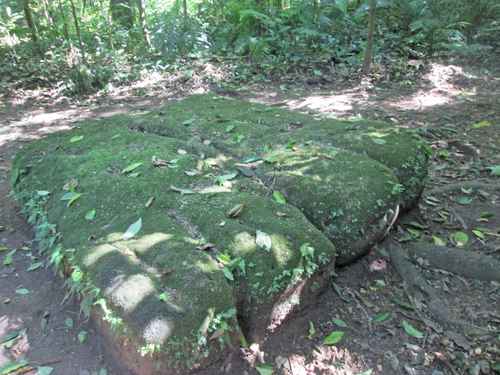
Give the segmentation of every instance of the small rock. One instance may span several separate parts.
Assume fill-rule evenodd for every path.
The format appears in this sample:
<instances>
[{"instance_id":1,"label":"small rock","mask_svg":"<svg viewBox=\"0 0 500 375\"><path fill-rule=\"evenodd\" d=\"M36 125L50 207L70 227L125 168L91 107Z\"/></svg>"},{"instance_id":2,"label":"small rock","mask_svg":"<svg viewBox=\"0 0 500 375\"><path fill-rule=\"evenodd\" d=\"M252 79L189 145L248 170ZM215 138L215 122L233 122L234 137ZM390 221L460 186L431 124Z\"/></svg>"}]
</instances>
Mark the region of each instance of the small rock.
<instances>
[{"instance_id":1,"label":"small rock","mask_svg":"<svg viewBox=\"0 0 500 375\"><path fill-rule=\"evenodd\" d=\"M480 375L481 368L479 364L476 364L469 368L469 374L472 375Z\"/></svg>"},{"instance_id":2,"label":"small rock","mask_svg":"<svg viewBox=\"0 0 500 375\"><path fill-rule=\"evenodd\" d=\"M484 360L482 360L477 363L479 364L481 371L481 373L487 375L488 373L489 375L491 370L489 362Z\"/></svg>"},{"instance_id":3,"label":"small rock","mask_svg":"<svg viewBox=\"0 0 500 375\"><path fill-rule=\"evenodd\" d=\"M275 362L278 369L279 369L284 366L287 360L287 359L281 356L277 356L275 359Z\"/></svg>"},{"instance_id":4,"label":"small rock","mask_svg":"<svg viewBox=\"0 0 500 375\"><path fill-rule=\"evenodd\" d=\"M400 364L399 366L399 361L395 354L390 351L388 351L384 353L384 363L385 365L390 367L393 371L397 372L399 370Z\"/></svg>"},{"instance_id":5,"label":"small rock","mask_svg":"<svg viewBox=\"0 0 500 375\"><path fill-rule=\"evenodd\" d=\"M444 346L448 346L450 345L450 341L447 337L443 337L441 340L441 344Z\"/></svg>"}]
</instances>

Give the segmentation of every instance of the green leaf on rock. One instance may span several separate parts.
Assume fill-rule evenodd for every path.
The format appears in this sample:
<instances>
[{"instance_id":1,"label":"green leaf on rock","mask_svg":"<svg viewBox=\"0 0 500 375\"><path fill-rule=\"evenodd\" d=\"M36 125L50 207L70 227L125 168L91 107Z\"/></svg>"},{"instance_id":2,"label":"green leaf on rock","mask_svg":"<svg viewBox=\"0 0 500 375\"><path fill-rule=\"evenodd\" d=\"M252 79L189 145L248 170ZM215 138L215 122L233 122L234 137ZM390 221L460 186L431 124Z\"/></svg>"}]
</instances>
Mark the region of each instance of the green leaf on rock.
<instances>
[{"instance_id":1,"label":"green leaf on rock","mask_svg":"<svg viewBox=\"0 0 500 375\"><path fill-rule=\"evenodd\" d=\"M80 344L83 344L87 340L88 334L87 332L82 330L82 331L79 332L77 337Z\"/></svg>"},{"instance_id":2,"label":"green leaf on rock","mask_svg":"<svg viewBox=\"0 0 500 375\"><path fill-rule=\"evenodd\" d=\"M493 166L489 166L488 169L489 169L492 176L500 176L500 165L495 165Z\"/></svg>"},{"instance_id":3,"label":"green leaf on rock","mask_svg":"<svg viewBox=\"0 0 500 375\"><path fill-rule=\"evenodd\" d=\"M124 174L128 174L130 173L138 168L143 165L143 162L136 162L129 165L125 168L123 169L121 173Z\"/></svg>"},{"instance_id":4,"label":"green leaf on rock","mask_svg":"<svg viewBox=\"0 0 500 375\"><path fill-rule=\"evenodd\" d=\"M324 338L323 344L326 345L331 346L336 344L340 342L344 336L345 333L342 331L334 331L332 332Z\"/></svg>"},{"instance_id":5,"label":"green leaf on rock","mask_svg":"<svg viewBox=\"0 0 500 375\"><path fill-rule=\"evenodd\" d=\"M280 204L286 204L287 202L285 196L279 191L274 191L273 193L273 197L276 202Z\"/></svg>"},{"instance_id":6,"label":"green leaf on rock","mask_svg":"<svg viewBox=\"0 0 500 375\"><path fill-rule=\"evenodd\" d=\"M187 126L189 126L193 124L195 120L194 116L193 118L191 118L182 122L182 125Z\"/></svg>"},{"instance_id":7,"label":"green leaf on rock","mask_svg":"<svg viewBox=\"0 0 500 375\"><path fill-rule=\"evenodd\" d=\"M93 209L89 211L85 214L85 219L88 221L93 221L95 219L96 215L96 211L97 210Z\"/></svg>"},{"instance_id":8,"label":"green leaf on rock","mask_svg":"<svg viewBox=\"0 0 500 375\"><path fill-rule=\"evenodd\" d=\"M391 316L391 313L389 312L384 312L376 315L372 318L373 321L377 323L381 323L388 320Z\"/></svg>"},{"instance_id":9,"label":"green leaf on rock","mask_svg":"<svg viewBox=\"0 0 500 375\"><path fill-rule=\"evenodd\" d=\"M439 246L446 246L446 242L441 238L437 236L433 235L432 237L434 245Z\"/></svg>"},{"instance_id":10,"label":"green leaf on rock","mask_svg":"<svg viewBox=\"0 0 500 375\"><path fill-rule=\"evenodd\" d=\"M37 375L50 375L52 374L54 369L52 367L44 366L39 366L41 367L37 367Z\"/></svg>"},{"instance_id":11,"label":"green leaf on rock","mask_svg":"<svg viewBox=\"0 0 500 375\"><path fill-rule=\"evenodd\" d=\"M75 143L79 142L84 139L84 136L80 135L81 136L75 136L71 138L70 139L70 143Z\"/></svg>"},{"instance_id":12,"label":"green leaf on rock","mask_svg":"<svg viewBox=\"0 0 500 375\"><path fill-rule=\"evenodd\" d=\"M233 281L234 281L234 276L231 270L227 267L223 267L223 269L222 270L224 275L228 280Z\"/></svg>"},{"instance_id":13,"label":"green leaf on rock","mask_svg":"<svg viewBox=\"0 0 500 375\"><path fill-rule=\"evenodd\" d=\"M125 240L128 240L136 236L141 229L142 227L142 218L139 218L137 221L131 224L123 235L123 237L121 237Z\"/></svg>"},{"instance_id":14,"label":"green leaf on rock","mask_svg":"<svg viewBox=\"0 0 500 375\"><path fill-rule=\"evenodd\" d=\"M4 336L5 337L0 338L0 345L2 345L17 339L19 338L21 332L19 331L13 331Z\"/></svg>"},{"instance_id":15,"label":"green leaf on rock","mask_svg":"<svg viewBox=\"0 0 500 375\"><path fill-rule=\"evenodd\" d=\"M489 121L487 120L484 120L480 121L471 125L472 128L477 129L487 127L489 127L493 124Z\"/></svg>"},{"instance_id":16,"label":"green leaf on rock","mask_svg":"<svg viewBox=\"0 0 500 375\"><path fill-rule=\"evenodd\" d=\"M44 263L42 262L35 262L34 264L33 262L27 270L29 272L37 270L42 267L43 267Z\"/></svg>"},{"instance_id":17,"label":"green leaf on rock","mask_svg":"<svg viewBox=\"0 0 500 375\"><path fill-rule=\"evenodd\" d=\"M234 171L224 175L218 176L216 178L216 183L223 186L224 182L229 181L237 177L239 172L238 171Z\"/></svg>"},{"instance_id":18,"label":"green leaf on rock","mask_svg":"<svg viewBox=\"0 0 500 375\"><path fill-rule=\"evenodd\" d=\"M486 239L485 235L481 230L477 229L473 229L472 232L475 236L482 240L485 240Z\"/></svg>"},{"instance_id":19,"label":"green leaf on rock","mask_svg":"<svg viewBox=\"0 0 500 375\"><path fill-rule=\"evenodd\" d=\"M171 185L170 188L171 190L179 193L182 195L187 195L196 194L196 192L195 191L191 189L179 188L175 186Z\"/></svg>"},{"instance_id":20,"label":"green leaf on rock","mask_svg":"<svg viewBox=\"0 0 500 375\"><path fill-rule=\"evenodd\" d=\"M347 328L347 323L341 319L333 319L332 322L339 327L343 328Z\"/></svg>"},{"instance_id":21,"label":"green leaf on rock","mask_svg":"<svg viewBox=\"0 0 500 375\"><path fill-rule=\"evenodd\" d=\"M424 337L424 334L409 323L405 320L402 321L402 326L405 332L410 336L420 339Z\"/></svg>"},{"instance_id":22,"label":"green leaf on rock","mask_svg":"<svg viewBox=\"0 0 500 375\"><path fill-rule=\"evenodd\" d=\"M461 204L462 205L468 205L472 203L473 199L472 197L465 196L461 196L457 198L457 203Z\"/></svg>"},{"instance_id":23,"label":"green leaf on rock","mask_svg":"<svg viewBox=\"0 0 500 375\"><path fill-rule=\"evenodd\" d=\"M80 198L82 194L70 191L70 192L65 193L61 198L61 201L67 201L67 205L65 206L69 207Z\"/></svg>"},{"instance_id":24,"label":"green leaf on rock","mask_svg":"<svg viewBox=\"0 0 500 375\"><path fill-rule=\"evenodd\" d=\"M456 246L461 247L465 246L469 240L469 236L466 233L460 231L453 233L451 236L451 238L453 242Z\"/></svg>"},{"instance_id":25,"label":"green leaf on rock","mask_svg":"<svg viewBox=\"0 0 500 375\"><path fill-rule=\"evenodd\" d=\"M22 369L28 366L28 362L24 361L19 361L21 362L12 362L8 363L0 368L0 375L9 375L13 374L21 369Z\"/></svg>"},{"instance_id":26,"label":"green leaf on rock","mask_svg":"<svg viewBox=\"0 0 500 375\"><path fill-rule=\"evenodd\" d=\"M378 138L372 138L372 141L377 144L382 145L386 144L386 141L384 139Z\"/></svg>"},{"instance_id":27,"label":"green leaf on rock","mask_svg":"<svg viewBox=\"0 0 500 375\"><path fill-rule=\"evenodd\" d=\"M259 374L260 375L272 375L274 371L273 366L269 364L258 364L257 366L256 364L256 369Z\"/></svg>"},{"instance_id":28,"label":"green leaf on rock","mask_svg":"<svg viewBox=\"0 0 500 375\"><path fill-rule=\"evenodd\" d=\"M13 261L13 256L16 250L14 250L5 255L3 262L4 267L5 266L9 266L12 265Z\"/></svg>"},{"instance_id":29,"label":"green leaf on rock","mask_svg":"<svg viewBox=\"0 0 500 375\"><path fill-rule=\"evenodd\" d=\"M169 293L167 292L163 292L158 295L158 299L163 302L166 302L170 300L171 298Z\"/></svg>"},{"instance_id":30,"label":"green leaf on rock","mask_svg":"<svg viewBox=\"0 0 500 375\"><path fill-rule=\"evenodd\" d=\"M481 120L483 121L475 122L477 123L471 125L471 128L476 129L486 128L492 125L490 121L486 120Z\"/></svg>"},{"instance_id":31,"label":"green leaf on rock","mask_svg":"<svg viewBox=\"0 0 500 375\"><path fill-rule=\"evenodd\" d=\"M243 162L241 163L248 164L263 160L261 159L263 158L256 156L252 156L247 158L241 161Z\"/></svg>"}]
</instances>

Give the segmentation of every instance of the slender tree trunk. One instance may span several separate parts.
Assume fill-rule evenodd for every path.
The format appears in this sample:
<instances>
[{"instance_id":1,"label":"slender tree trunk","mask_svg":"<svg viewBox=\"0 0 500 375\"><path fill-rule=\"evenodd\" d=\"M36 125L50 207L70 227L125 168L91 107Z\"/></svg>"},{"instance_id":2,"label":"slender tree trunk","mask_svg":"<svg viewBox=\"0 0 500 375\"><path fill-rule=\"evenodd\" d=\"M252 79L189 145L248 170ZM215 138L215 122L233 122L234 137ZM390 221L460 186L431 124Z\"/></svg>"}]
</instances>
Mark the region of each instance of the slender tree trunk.
<instances>
[{"instance_id":1,"label":"slender tree trunk","mask_svg":"<svg viewBox=\"0 0 500 375\"><path fill-rule=\"evenodd\" d=\"M151 49L151 43L149 33L147 26L145 11L145 0L137 0L137 6L138 10L139 20L144 41L148 49Z\"/></svg>"},{"instance_id":2,"label":"slender tree trunk","mask_svg":"<svg viewBox=\"0 0 500 375\"><path fill-rule=\"evenodd\" d=\"M182 4L183 8L183 12L184 20L187 21L188 14L187 1L188 0L183 0Z\"/></svg>"},{"instance_id":3,"label":"slender tree trunk","mask_svg":"<svg viewBox=\"0 0 500 375\"><path fill-rule=\"evenodd\" d=\"M77 35L79 46L80 51L82 59L82 63L86 66L86 59L84 47L82 38L81 34L80 25L78 21L78 18L76 8L74 2L74 0L70 0L71 9Z\"/></svg>"},{"instance_id":4,"label":"slender tree trunk","mask_svg":"<svg viewBox=\"0 0 500 375\"><path fill-rule=\"evenodd\" d=\"M38 50L39 47L39 43L38 45L39 40L37 27L33 19L33 16L30 4L30 0L22 0L22 4L25 17L25 19L30 30L32 40Z\"/></svg>"},{"instance_id":5,"label":"slender tree trunk","mask_svg":"<svg viewBox=\"0 0 500 375\"><path fill-rule=\"evenodd\" d=\"M321 6L321 0L314 0L314 8L315 20L318 25L320 24Z\"/></svg>"},{"instance_id":6,"label":"slender tree trunk","mask_svg":"<svg viewBox=\"0 0 500 375\"><path fill-rule=\"evenodd\" d=\"M369 16L368 33L367 44L366 46L363 67L363 74L368 74L371 69L373 50L373 44L375 27L376 17L376 12L377 0L369 0Z\"/></svg>"},{"instance_id":7,"label":"slender tree trunk","mask_svg":"<svg viewBox=\"0 0 500 375\"><path fill-rule=\"evenodd\" d=\"M70 42L69 30L64 9L62 5L62 0L59 0L58 5L61 16L63 23L63 34L66 41Z\"/></svg>"},{"instance_id":8,"label":"slender tree trunk","mask_svg":"<svg viewBox=\"0 0 500 375\"><path fill-rule=\"evenodd\" d=\"M48 26L49 27L55 26L54 25L54 20L50 10L50 8L47 0L42 0L43 10L44 17Z\"/></svg>"},{"instance_id":9,"label":"slender tree trunk","mask_svg":"<svg viewBox=\"0 0 500 375\"><path fill-rule=\"evenodd\" d=\"M114 40L113 38L115 29L114 25L112 21L112 16L111 11L108 11L106 17L107 20L109 25L108 30L108 38L109 48L112 50L114 50Z\"/></svg>"}]
</instances>

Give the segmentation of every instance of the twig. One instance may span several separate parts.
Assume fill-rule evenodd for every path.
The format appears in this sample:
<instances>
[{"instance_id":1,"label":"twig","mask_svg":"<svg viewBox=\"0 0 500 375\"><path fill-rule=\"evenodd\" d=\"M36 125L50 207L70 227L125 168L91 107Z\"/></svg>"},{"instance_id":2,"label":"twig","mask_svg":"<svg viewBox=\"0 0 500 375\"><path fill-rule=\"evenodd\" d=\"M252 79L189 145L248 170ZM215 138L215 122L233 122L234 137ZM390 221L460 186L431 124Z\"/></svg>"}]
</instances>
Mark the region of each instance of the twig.
<instances>
[{"instance_id":1,"label":"twig","mask_svg":"<svg viewBox=\"0 0 500 375\"><path fill-rule=\"evenodd\" d=\"M350 293L355 301L360 310L363 312L367 320L368 324L369 331L372 332L373 330L371 318L370 316L360 301L362 301L362 299L360 295L355 291L350 292Z\"/></svg>"},{"instance_id":2,"label":"twig","mask_svg":"<svg viewBox=\"0 0 500 375\"><path fill-rule=\"evenodd\" d=\"M435 358L439 360L442 363L451 371L453 375L460 375L456 370L451 364L449 361L442 353L437 352L434 354L436 354Z\"/></svg>"},{"instance_id":3,"label":"twig","mask_svg":"<svg viewBox=\"0 0 500 375\"><path fill-rule=\"evenodd\" d=\"M30 365L31 364L35 366L45 366L54 364L62 362L64 360L59 358L60 359L54 359L41 362L30 361Z\"/></svg>"}]
</instances>

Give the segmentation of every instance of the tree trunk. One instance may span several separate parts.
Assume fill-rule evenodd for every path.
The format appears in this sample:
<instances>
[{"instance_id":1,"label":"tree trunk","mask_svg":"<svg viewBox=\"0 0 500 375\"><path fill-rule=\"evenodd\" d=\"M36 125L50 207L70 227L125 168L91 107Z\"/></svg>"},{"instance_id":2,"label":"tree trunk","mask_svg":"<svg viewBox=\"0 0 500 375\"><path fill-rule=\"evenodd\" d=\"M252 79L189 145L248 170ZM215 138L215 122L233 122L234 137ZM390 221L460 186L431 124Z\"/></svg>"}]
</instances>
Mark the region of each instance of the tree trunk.
<instances>
[{"instance_id":1,"label":"tree trunk","mask_svg":"<svg viewBox=\"0 0 500 375\"><path fill-rule=\"evenodd\" d=\"M48 27L53 27L54 25L55 27L54 18L50 9L50 7L47 0L42 0L43 10L44 17L46 21Z\"/></svg>"},{"instance_id":2,"label":"tree trunk","mask_svg":"<svg viewBox=\"0 0 500 375\"><path fill-rule=\"evenodd\" d=\"M140 25L143 36L144 41L146 45L147 49L151 49L151 45L149 33L147 26L145 11L145 0L137 0L137 5Z\"/></svg>"},{"instance_id":3,"label":"tree trunk","mask_svg":"<svg viewBox=\"0 0 500 375\"><path fill-rule=\"evenodd\" d=\"M132 28L133 24L133 14L130 2L130 0L110 0L110 6L111 16L113 23L122 27L128 30Z\"/></svg>"},{"instance_id":4,"label":"tree trunk","mask_svg":"<svg viewBox=\"0 0 500 375\"><path fill-rule=\"evenodd\" d=\"M182 4L183 6L183 13L184 19L186 22L188 15L187 0L183 0Z\"/></svg>"},{"instance_id":5,"label":"tree trunk","mask_svg":"<svg viewBox=\"0 0 500 375\"><path fill-rule=\"evenodd\" d=\"M376 17L376 12L377 0L369 0L369 15L368 34L363 66L363 74L368 74L371 69L372 58L373 52L373 44L375 27Z\"/></svg>"},{"instance_id":6,"label":"tree trunk","mask_svg":"<svg viewBox=\"0 0 500 375\"><path fill-rule=\"evenodd\" d=\"M64 9L62 5L62 0L59 0L58 5L62 20L63 24L63 34L66 41L70 42L69 30L67 21L66 19L66 15Z\"/></svg>"},{"instance_id":7,"label":"tree trunk","mask_svg":"<svg viewBox=\"0 0 500 375\"><path fill-rule=\"evenodd\" d=\"M30 30L31 34L31 38L37 49L39 48L38 44L39 40L37 27L34 21L30 4L30 0L22 0L22 4L26 22Z\"/></svg>"},{"instance_id":8,"label":"tree trunk","mask_svg":"<svg viewBox=\"0 0 500 375\"><path fill-rule=\"evenodd\" d=\"M70 0L70 3L74 22L78 40L79 44L79 47L82 59L82 63L86 66L86 59L84 47L82 38L81 34L80 25L78 21L78 18L76 8L74 4L74 0Z\"/></svg>"}]
</instances>

